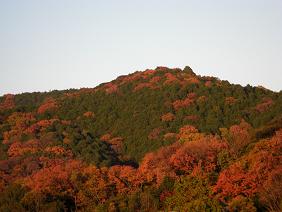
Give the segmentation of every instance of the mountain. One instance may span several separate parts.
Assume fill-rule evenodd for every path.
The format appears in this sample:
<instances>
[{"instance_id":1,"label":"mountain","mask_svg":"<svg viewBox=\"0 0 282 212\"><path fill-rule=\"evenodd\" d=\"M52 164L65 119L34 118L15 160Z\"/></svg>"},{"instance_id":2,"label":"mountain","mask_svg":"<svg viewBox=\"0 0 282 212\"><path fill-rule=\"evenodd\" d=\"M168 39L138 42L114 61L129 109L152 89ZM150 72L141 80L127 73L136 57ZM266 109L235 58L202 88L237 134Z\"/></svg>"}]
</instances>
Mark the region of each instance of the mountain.
<instances>
[{"instance_id":1,"label":"mountain","mask_svg":"<svg viewBox=\"0 0 282 212\"><path fill-rule=\"evenodd\" d=\"M138 71L92 88L74 89L41 93L26 93L14 95L8 94L0 98L0 211L155 211L159 210L198 211L220 211L224 210L235 211L279 211L282 207L282 92L277 93L261 87L235 85L215 77L196 75L188 65L183 70L158 67L154 70L149 69L142 72Z\"/></svg>"}]
</instances>

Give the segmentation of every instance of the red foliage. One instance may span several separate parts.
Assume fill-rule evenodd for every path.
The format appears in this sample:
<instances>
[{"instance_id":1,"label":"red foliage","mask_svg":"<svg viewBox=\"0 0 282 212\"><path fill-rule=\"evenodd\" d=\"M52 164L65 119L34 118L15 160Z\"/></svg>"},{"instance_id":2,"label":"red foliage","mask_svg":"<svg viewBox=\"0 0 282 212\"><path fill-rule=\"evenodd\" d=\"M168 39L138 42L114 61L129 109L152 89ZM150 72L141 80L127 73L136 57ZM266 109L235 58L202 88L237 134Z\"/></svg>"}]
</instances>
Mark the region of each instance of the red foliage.
<instances>
[{"instance_id":1,"label":"red foliage","mask_svg":"<svg viewBox=\"0 0 282 212\"><path fill-rule=\"evenodd\" d=\"M47 111L53 110L57 108L58 107L56 101L52 98L47 98L43 104L38 108L37 112L40 114L42 114L46 112Z\"/></svg>"},{"instance_id":2,"label":"red foliage","mask_svg":"<svg viewBox=\"0 0 282 212\"><path fill-rule=\"evenodd\" d=\"M267 185L268 178L270 180L274 170L280 170L282 167L282 129L276 133L276 134L272 139L268 140L263 140L255 145L255 146L251 152L239 161L233 164L227 169L221 172L214 190L218 193L220 197L229 197L233 198L239 195L248 196L246 197L252 196L263 188L262 184Z\"/></svg>"}]
</instances>

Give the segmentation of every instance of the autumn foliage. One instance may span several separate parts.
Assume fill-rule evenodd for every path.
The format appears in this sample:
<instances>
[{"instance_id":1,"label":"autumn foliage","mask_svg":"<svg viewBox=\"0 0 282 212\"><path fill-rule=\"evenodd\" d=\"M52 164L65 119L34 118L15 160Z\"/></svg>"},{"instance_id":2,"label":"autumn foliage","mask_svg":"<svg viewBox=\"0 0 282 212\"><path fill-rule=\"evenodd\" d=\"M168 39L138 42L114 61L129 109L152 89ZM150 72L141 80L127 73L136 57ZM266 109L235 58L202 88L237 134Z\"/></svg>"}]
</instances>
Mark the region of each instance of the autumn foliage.
<instances>
[{"instance_id":1,"label":"autumn foliage","mask_svg":"<svg viewBox=\"0 0 282 212\"><path fill-rule=\"evenodd\" d=\"M171 113L167 113L167 114L162 115L161 120L164 122L173 121L175 119L175 115Z\"/></svg>"},{"instance_id":2,"label":"autumn foliage","mask_svg":"<svg viewBox=\"0 0 282 212\"><path fill-rule=\"evenodd\" d=\"M1 103L0 101L0 111L3 110L11 109L15 107L14 96L15 95L10 94L6 94L5 96L4 94L4 99Z\"/></svg>"},{"instance_id":3,"label":"autumn foliage","mask_svg":"<svg viewBox=\"0 0 282 212\"><path fill-rule=\"evenodd\" d=\"M40 93L27 93L0 97L0 211L281 211L282 207L282 106L282 94L251 86L242 87L214 77L196 75L189 66L183 70L176 68L159 67L142 71L138 71L92 88L73 89Z\"/></svg>"},{"instance_id":4,"label":"autumn foliage","mask_svg":"<svg viewBox=\"0 0 282 212\"><path fill-rule=\"evenodd\" d=\"M230 199L235 198L240 195L247 197L251 197L255 195L255 194L262 195L261 198L265 201L271 201L270 207L278 207L277 202L281 201L281 195L275 194L275 197L280 198L279 200L272 199L269 189L273 187L276 182L277 186L281 188L281 183L280 178L282 174L281 169L282 165L281 161L282 139L282 132L280 129L272 139L264 140L256 144L253 150L247 155L241 159L237 162L233 164L227 169L223 171L220 175L217 183L214 189L224 201L230 201ZM274 188L273 192L277 192ZM273 201L276 203L271 202Z\"/></svg>"},{"instance_id":5,"label":"autumn foliage","mask_svg":"<svg viewBox=\"0 0 282 212\"><path fill-rule=\"evenodd\" d=\"M194 103L194 102L196 98L196 94L194 93L189 93L185 99L181 100L176 100L176 101L172 103L175 110L179 110L180 108L187 107Z\"/></svg>"},{"instance_id":6,"label":"autumn foliage","mask_svg":"<svg viewBox=\"0 0 282 212\"><path fill-rule=\"evenodd\" d=\"M46 113L44 112L52 110L56 108L57 108L57 104L55 100L51 98L49 98L45 100L45 102L41 105L40 106L37 111L39 114Z\"/></svg>"}]
</instances>

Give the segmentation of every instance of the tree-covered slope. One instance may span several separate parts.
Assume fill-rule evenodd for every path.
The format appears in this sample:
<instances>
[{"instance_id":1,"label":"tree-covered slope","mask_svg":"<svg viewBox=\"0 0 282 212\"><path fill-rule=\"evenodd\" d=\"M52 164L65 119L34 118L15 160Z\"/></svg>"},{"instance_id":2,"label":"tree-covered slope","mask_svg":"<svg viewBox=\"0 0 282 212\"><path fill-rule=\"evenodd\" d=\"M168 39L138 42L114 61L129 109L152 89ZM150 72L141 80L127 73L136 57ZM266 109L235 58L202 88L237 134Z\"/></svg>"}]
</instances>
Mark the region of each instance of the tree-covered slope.
<instances>
[{"instance_id":1,"label":"tree-covered slope","mask_svg":"<svg viewBox=\"0 0 282 212\"><path fill-rule=\"evenodd\" d=\"M258 148L257 142L268 143L262 139L276 138L281 144L281 137L276 133L282 126L282 94L260 87L235 85L217 78L197 75L187 66L184 70L158 67L154 70L139 71L100 85L95 88L74 89L41 93L25 93L0 97L0 192L2 189L2 203L8 204L5 195L10 196L9 192L17 192L16 196L21 199L21 203L16 206L25 210L41 210L50 207L64 208L69 203L68 210L92 210L97 207L103 210L107 207L115 207L122 202L129 211L146 210L143 198L148 198L148 205L147 211L167 208L179 210L192 209L198 204L199 211L207 209L218 210L235 207L237 198L241 208L243 203L252 208L266 209L270 203L263 199L256 200L254 196L267 192L253 187L249 194L242 187L242 192L226 193L230 187L224 179L242 161L250 161ZM271 177L267 175L256 185L268 189L266 184ZM272 167L268 167L270 173L276 172L270 176L279 175L279 163ZM44 177L53 172L55 179L43 185ZM104 185L96 185L100 190L94 191L92 175ZM185 186L193 188L188 197L183 196ZM200 166L203 173L196 179L194 174ZM198 187L204 187L203 193L196 195ZM56 189L61 188L57 193L52 193L50 188ZM130 201L140 202L138 206L131 205ZM62 187L60 180L69 182ZM251 170L250 172L256 177L259 173ZM35 194L40 194L42 198L36 199ZM40 201L38 209L34 201ZM157 193L148 194L156 188ZM281 151L276 153L281 159ZM130 173L136 178L128 178ZM199 204L199 199L207 204ZM11 186L15 186L15 190L11 190ZM113 190L107 190L109 185ZM181 203L180 198L186 198Z\"/></svg>"}]
</instances>

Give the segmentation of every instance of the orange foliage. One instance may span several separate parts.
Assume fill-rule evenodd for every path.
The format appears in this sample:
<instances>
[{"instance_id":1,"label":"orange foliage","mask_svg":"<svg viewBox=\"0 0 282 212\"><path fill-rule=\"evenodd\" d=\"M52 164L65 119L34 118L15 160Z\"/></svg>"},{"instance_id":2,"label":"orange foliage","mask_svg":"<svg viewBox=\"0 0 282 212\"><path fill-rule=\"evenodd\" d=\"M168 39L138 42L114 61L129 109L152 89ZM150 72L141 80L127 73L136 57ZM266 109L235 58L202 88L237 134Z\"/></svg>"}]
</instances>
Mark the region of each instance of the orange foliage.
<instances>
[{"instance_id":1,"label":"orange foliage","mask_svg":"<svg viewBox=\"0 0 282 212\"><path fill-rule=\"evenodd\" d=\"M109 134L104 134L106 135L102 135L100 138L100 140L105 142L111 145L111 148L116 152L121 152L122 145L123 139L122 137L117 137L111 138L113 137Z\"/></svg>"},{"instance_id":2,"label":"orange foliage","mask_svg":"<svg viewBox=\"0 0 282 212\"><path fill-rule=\"evenodd\" d=\"M38 140L30 140L30 141L23 143L19 142L15 142L12 144L10 146L7 153L9 157L14 157L21 156L27 153L35 153L39 151L40 147Z\"/></svg>"},{"instance_id":3,"label":"orange foliage","mask_svg":"<svg viewBox=\"0 0 282 212\"><path fill-rule=\"evenodd\" d=\"M70 98L74 98L78 97L82 94L90 93L94 93L98 91L100 89L98 88L83 88L79 89L80 90L74 92L64 93L65 96Z\"/></svg>"},{"instance_id":4,"label":"orange foliage","mask_svg":"<svg viewBox=\"0 0 282 212\"><path fill-rule=\"evenodd\" d=\"M14 113L8 117L7 122L11 125L13 129L21 130L27 127L30 123L31 122L35 120L35 119L32 113L26 113L16 112Z\"/></svg>"},{"instance_id":5,"label":"orange foliage","mask_svg":"<svg viewBox=\"0 0 282 212\"><path fill-rule=\"evenodd\" d=\"M163 66L159 66L155 69L158 71L165 71L169 70L168 67Z\"/></svg>"},{"instance_id":6,"label":"orange foliage","mask_svg":"<svg viewBox=\"0 0 282 212\"><path fill-rule=\"evenodd\" d=\"M72 152L70 150L66 150L64 147L58 146L53 146L51 147L46 147L44 150L44 152L49 153L60 156L68 157L72 157Z\"/></svg>"},{"instance_id":7,"label":"orange foliage","mask_svg":"<svg viewBox=\"0 0 282 212\"><path fill-rule=\"evenodd\" d=\"M156 71L151 69L148 69L144 71L143 74L146 75L151 75L155 74Z\"/></svg>"},{"instance_id":8,"label":"orange foliage","mask_svg":"<svg viewBox=\"0 0 282 212\"><path fill-rule=\"evenodd\" d=\"M144 88L153 88L151 89L155 88L153 84L146 82L142 83L140 83L135 86L134 91L136 91L140 90Z\"/></svg>"},{"instance_id":9,"label":"orange foliage","mask_svg":"<svg viewBox=\"0 0 282 212\"><path fill-rule=\"evenodd\" d=\"M65 163L57 164L56 163L53 165L49 167L43 168L37 172L26 178L24 182L26 186L27 186L35 192L48 194L55 195L59 193L73 193L73 184L71 180L71 176L73 172L78 172L82 169L82 165L81 162L74 160L70 160Z\"/></svg>"},{"instance_id":10,"label":"orange foliage","mask_svg":"<svg viewBox=\"0 0 282 212\"><path fill-rule=\"evenodd\" d=\"M227 148L227 144L223 142L215 137L209 136L211 137L205 137L197 139L189 142L185 142L180 148L176 150L169 160L170 164L175 168L173 169L181 170L187 172L192 172L193 170L198 168L198 165L203 168L205 172L210 172L215 170L217 165L217 156L220 151Z\"/></svg>"},{"instance_id":11,"label":"orange foliage","mask_svg":"<svg viewBox=\"0 0 282 212\"><path fill-rule=\"evenodd\" d=\"M179 136L182 137L183 137L192 133L198 133L197 127L196 129L194 126L190 125L186 125L184 126L181 128L180 128L179 132Z\"/></svg>"},{"instance_id":12,"label":"orange foliage","mask_svg":"<svg viewBox=\"0 0 282 212\"><path fill-rule=\"evenodd\" d=\"M109 134L105 134L101 136L100 139L102 141L109 141L111 139L111 135Z\"/></svg>"},{"instance_id":13,"label":"orange foliage","mask_svg":"<svg viewBox=\"0 0 282 212\"><path fill-rule=\"evenodd\" d=\"M183 142L196 140L202 138L203 136L202 134L198 132L198 131L194 126L190 125L187 125L183 126L183 127L179 129L178 137L179 141Z\"/></svg>"},{"instance_id":14,"label":"orange foliage","mask_svg":"<svg viewBox=\"0 0 282 212\"><path fill-rule=\"evenodd\" d=\"M41 120L27 128L25 131L27 133L34 133L38 131L42 131L44 130L48 127L52 125L55 121L60 121L57 119L51 119L47 120Z\"/></svg>"},{"instance_id":15,"label":"orange foliage","mask_svg":"<svg viewBox=\"0 0 282 212\"><path fill-rule=\"evenodd\" d=\"M177 100L172 103L173 106L175 110L179 110L181 108L189 106L194 103L194 102L196 98L196 94L194 93L188 93L186 98L182 100Z\"/></svg>"},{"instance_id":16,"label":"orange foliage","mask_svg":"<svg viewBox=\"0 0 282 212\"><path fill-rule=\"evenodd\" d=\"M88 118L94 118L94 116L95 116L93 112L89 111L86 112L82 115Z\"/></svg>"},{"instance_id":17,"label":"orange foliage","mask_svg":"<svg viewBox=\"0 0 282 212\"><path fill-rule=\"evenodd\" d=\"M205 84L206 87L211 87L212 86L212 82L210 81L206 81Z\"/></svg>"},{"instance_id":18,"label":"orange foliage","mask_svg":"<svg viewBox=\"0 0 282 212\"><path fill-rule=\"evenodd\" d=\"M117 137L113 138L106 142L110 144L112 149L117 152L121 152L122 144L123 140L124 139L120 137Z\"/></svg>"},{"instance_id":19,"label":"orange foliage","mask_svg":"<svg viewBox=\"0 0 282 212\"><path fill-rule=\"evenodd\" d=\"M88 205L90 203L88 202L104 203L108 198L112 191L113 186L114 186L112 182L109 181L108 176L108 169L104 167L105 168L100 168L100 169L92 165L87 167L86 167L79 173L78 173L74 183L81 183L82 187L82 188L78 190L77 197L77 205L80 206ZM82 182L80 181L83 180Z\"/></svg>"},{"instance_id":20,"label":"orange foliage","mask_svg":"<svg viewBox=\"0 0 282 212\"><path fill-rule=\"evenodd\" d=\"M47 120L41 120L36 123L39 127L41 127L45 128L51 126L55 121L59 121L59 119L51 119Z\"/></svg>"},{"instance_id":21,"label":"orange foliage","mask_svg":"<svg viewBox=\"0 0 282 212\"><path fill-rule=\"evenodd\" d=\"M4 110L11 109L15 107L14 96L15 95L10 94L6 94L5 96L4 94L4 98L3 102L0 103L0 110Z\"/></svg>"},{"instance_id":22,"label":"orange foliage","mask_svg":"<svg viewBox=\"0 0 282 212\"><path fill-rule=\"evenodd\" d=\"M156 83L158 83L161 79L162 78L158 76L154 76L156 77L151 78L149 82L153 84Z\"/></svg>"},{"instance_id":23,"label":"orange foliage","mask_svg":"<svg viewBox=\"0 0 282 212\"><path fill-rule=\"evenodd\" d=\"M217 156L219 152L227 148L227 144L215 137L209 136L211 137L205 137L192 141L181 144L177 142L169 146L163 147L154 153L150 153L146 154L142 161L138 170L145 178L149 182L155 182L159 185L162 181L165 176L176 178L179 172L194 173L194 174L199 173L199 170L202 170L207 173L210 172L215 171L217 167Z\"/></svg>"},{"instance_id":24,"label":"orange foliage","mask_svg":"<svg viewBox=\"0 0 282 212\"><path fill-rule=\"evenodd\" d=\"M131 82L137 80L138 80L144 77L144 75L142 74L143 73L138 71L134 73L127 76L124 76L118 77L119 82L120 80L120 85Z\"/></svg>"},{"instance_id":25,"label":"orange foliage","mask_svg":"<svg viewBox=\"0 0 282 212\"><path fill-rule=\"evenodd\" d=\"M161 120L164 122L173 121L175 119L175 115L171 113L167 113L167 114L162 115Z\"/></svg>"},{"instance_id":26,"label":"orange foliage","mask_svg":"<svg viewBox=\"0 0 282 212\"><path fill-rule=\"evenodd\" d=\"M171 84L177 82L179 82L178 78L174 75L171 73L166 73L165 75L166 79L164 83L164 85Z\"/></svg>"},{"instance_id":27,"label":"orange foliage","mask_svg":"<svg viewBox=\"0 0 282 212\"><path fill-rule=\"evenodd\" d=\"M200 82L200 80L195 76L193 77L186 78L184 79L187 83L192 84L199 84Z\"/></svg>"},{"instance_id":28,"label":"orange foliage","mask_svg":"<svg viewBox=\"0 0 282 212\"><path fill-rule=\"evenodd\" d=\"M3 133L3 143L6 144L7 144L19 139L22 134L23 134L28 127L35 119L32 113L24 113L16 112L14 113L8 117L7 122L11 125L11 129L10 130Z\"/></svg>"},{"instance_id":29,"label":"orange foliage","mask_svg":"<svg viewBox=\"0 0 282 212\"><path fill-rule=\"evenodd\" d=\"M115 84L111 83L107 83L105 86L106 89L105 90L107 94L109 94L116 93L118 90L118 86Z\"/></svg>"},{"instance_id":30,"label":"orange foliage","mask_svg":"<svg viewBox=\"0 0 282 212\"><path fill-rule=\"evenodd\" d=\"M166 84L170 84L174 82L178 81L177 77L171 73L165 73L166 81L164 82L165 86Z\"/></svg>"},{"instance_id":31,"label":"orange foliage","mask_svg":"<svg viewBox=\"0 0 282 212\"><path fill-rule=\"evenodd\" d=\"M220 192L221 197L222 196L227 196L225 197L231 196L235 197L239 195L249 196L253 195L257 188L256 176L246 170L243 163L237 163L222 172L221 173L214 191Z\"/></svg>"},{"instance_id":32,"label":"orange foliage","mask_svg":"<svg viewBox=\"0 0 282 212\"><path fill-rule=\"evenodd\" d=\"M119 193L132 192L134 192L142 179L143 178L139 178L138 174L136 169L130 166L111 166L108 173L109 181L113 183L115 183L114 184L116 188Z\"/></svg>"},{"instance_id":33,"label":"orange foliage","mask_svg":"<svg viewBox=\"0 0 282 212\"><path fill-rule=\"evenodd\" d=\"M231 137L229 138L229 142L230 146L235 154L237 154L240 150L251 142L251 136L252 127L248 123L243 120L242 120L240 124L231 126L229 130L229 134Z\"/></svg>"},{"instance_id":34,"label":"orange foliage","mask_svg":"<svg viewBox=\"0 0 282 212\"><path fill-rule=\"evenodd\" d=\"M282 129L276 133L276 134L272 139L268 140L263 140L255 145L255 146L251 152L239 161L233 164L227 169L221 172L214 190L218 193L220 197L231 197L233 198L239 195L248 196L246 197L252 196L256 193L262 190L264 184L268 189L268 180L272 178L272 176L276 175L274 170L281 170L282 166Z\"/></svg>"},{"instance_id":35,"label":"orange foliage","mask_svg":"<svg viewBox=\"0 0 282 212\"><path fill-rule=\"evenodd\" d=\"M165 176L174 177L176 177L176 175L172 168L168 162L168 160L181 145L177 142L167 147L163 147L158 150L157 152L153 153L149 153L145 155L140 166L138 170L144 177L148 182L155 182L159 185L160 185Z\"/></svg>"},{"instance_id":36,"label":"orange foliage","mask_svg":"<svg viewBox=\"0 0 282 212\"><path fill-rule=\"evenodd\" d=\"M177 134L175 133L166 133L164 136L164 138L165 140L172 139L176 138Z\"/></svg>"},{"instance_id":37,"label":"orange foliage","mask_svg":"<svg viewBox=\"0 0 282 212\"><path fill-rule=\"evenodd\" d=\"M260 197L261 202L265 205L266 205L269 211L280 211L282 210L281 206L282 194L281 190L282 186L282 166L279 167L279 168L272 170L269 174L267 179L264 183L262 188L259 189Z\"/></svg>"},{"instance_id":38,"label":"orange foliage","mask_svg":"<svg viewBox=\"0 0 282 212\"><path fill-rule=\"evenodd\" d=\"M52 98L47 98L42 105L41 104L37 111L40 114L42 114L46 112L47 111L53 110L57 108L58 107L56 101Z\"/></svg>"}]
</instances>

